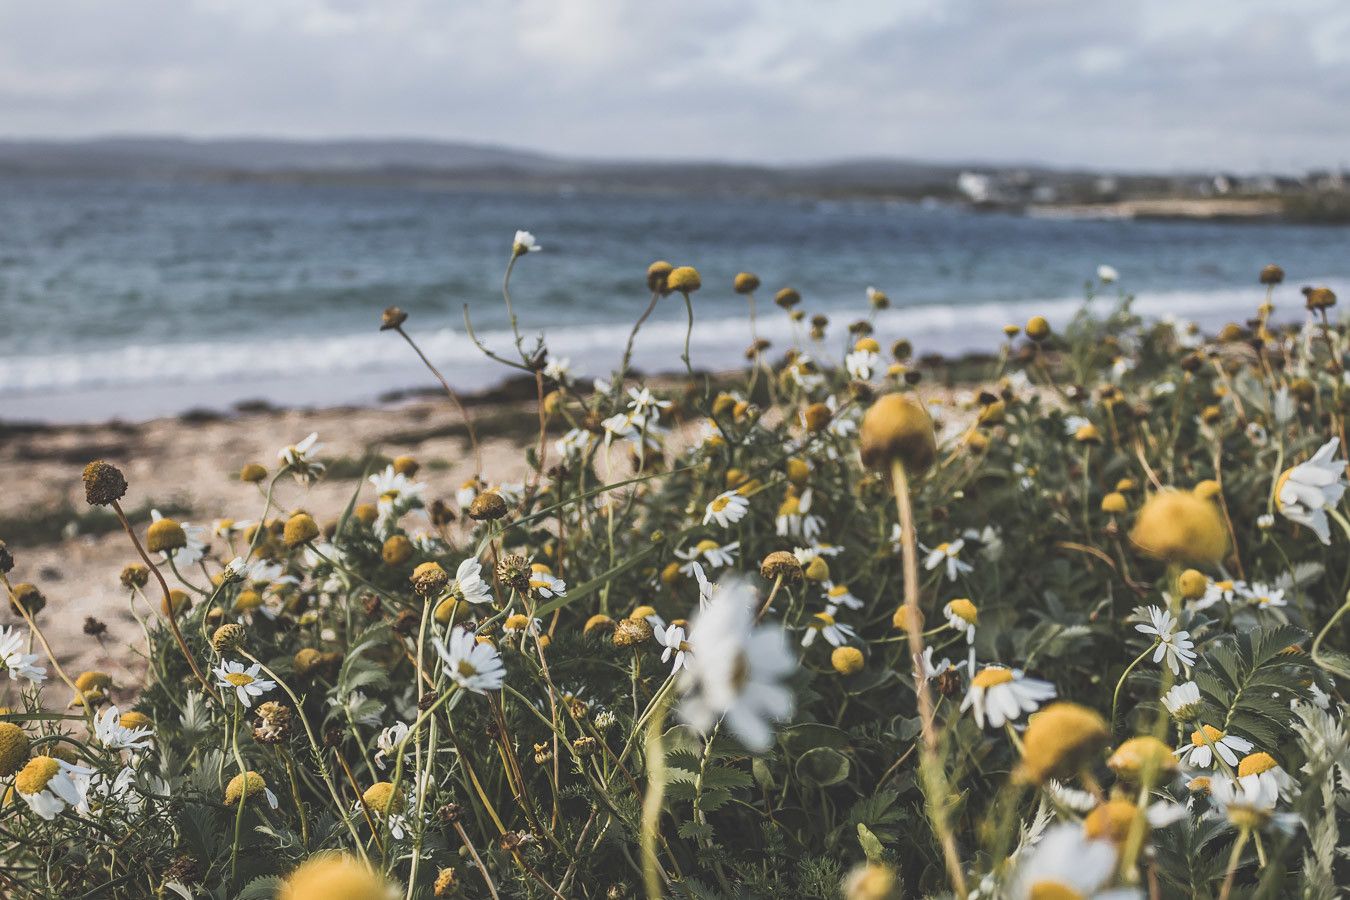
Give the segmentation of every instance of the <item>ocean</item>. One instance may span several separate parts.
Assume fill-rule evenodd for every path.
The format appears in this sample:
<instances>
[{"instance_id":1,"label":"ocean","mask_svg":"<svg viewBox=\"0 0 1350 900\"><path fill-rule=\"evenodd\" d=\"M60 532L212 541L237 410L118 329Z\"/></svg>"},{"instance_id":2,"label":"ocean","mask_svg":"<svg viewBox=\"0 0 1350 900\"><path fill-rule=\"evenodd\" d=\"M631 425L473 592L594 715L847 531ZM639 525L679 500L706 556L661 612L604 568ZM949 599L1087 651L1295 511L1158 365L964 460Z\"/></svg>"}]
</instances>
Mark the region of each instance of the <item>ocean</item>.
<instances>
[{"instance_id":1,"label":"ocean","mask_svg":"<svg viewBox=\"0 0 1350 900\"><path fill-rule=\"evenodd\" d=\"M694 364L712 368L735 366L751 337L745 300L729 288L736 271L753 270L763 281L758 303L760 332L782 347L793 333L771 295L787 284L802 292L804 310L832 317L836 350L847 322L866 314L866 287L883 289L895 304L877 322L882 343L907 336L920 353L993 349L1003 324L1039 313L1062 321L1078 307L1100 263L1112 265L1144 314L1189 317L1209 326L1249 315L1264 295L1255 278L1263 264L1277 261L1290 275L1275 297L1282 313L1301 315L1300 284L1325 282L1350 300L1350 228L1277 224L1047 219L915 204L731 197L455 192L421 188L0 177L0 419L59 422L146 418L255 400L306 405L371 402L385 392L432 383L401 339L377 330L382 309L395 304L410 312L408 328L459 389L488 387L510 373L482 357L464 335L465 304L481 337L497 351L510 349L500 283L516 229L532 230L544 250L519 261L511 284L516 311L525 334L544 333L555 356L570 358L575 373L603 376L616 364L630 326L648 301L644 270L655 258L698 267L705 287L695 295ZM636 365L649 372L679 370L685 325L684 303L674 296L663 300L636 343Z\"/></svg>"}]
</instances>

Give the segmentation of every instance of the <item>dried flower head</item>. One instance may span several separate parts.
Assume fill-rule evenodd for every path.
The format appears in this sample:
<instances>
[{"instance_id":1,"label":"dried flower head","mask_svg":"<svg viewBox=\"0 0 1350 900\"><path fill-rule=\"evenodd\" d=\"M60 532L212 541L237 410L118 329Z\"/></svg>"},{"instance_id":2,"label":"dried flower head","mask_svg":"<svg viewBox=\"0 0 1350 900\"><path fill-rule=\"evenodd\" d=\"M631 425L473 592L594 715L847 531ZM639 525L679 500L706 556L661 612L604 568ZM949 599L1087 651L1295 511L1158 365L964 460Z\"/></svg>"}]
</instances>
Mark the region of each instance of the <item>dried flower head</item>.
<instances>
[{"instance_id":1,"label":"dried flower head","mask_svg":"<svg viewBox=\"0 0 1350 900\"><path fill-rule=\"evenodd\" d=\"M151 552L170 552L185 547L187 543L187 535L182 526L172 518L164 517L152 522L149 527L146 534L146 547Z\"/></svg>"},{"instance_id":2,"label":"dried flower head","mask_svg":"<svg viewBox=\"0 0 1350 900\"><path fill-rule=\"evenodd\" d=\"M655 293L664 295L670 293L670 289L667 284L668 278L674 268L672 264L663 260L659 260L650 264L646 273L646 280L649 289Z\"/></svg>"},{"instance_id":3,"label":"dried flower head","mask_svg":"<svg viewBox=\"0 0 1350 900\"><path fill-rule=\"evenodd\" d=\"M420 564L414 568L410 580L415 590L420 596L428 598L439 596L444 590L449 581L449 575L439 564L433 561L429 561Z\"/></svg>"},{"instance_id":4,"label":"dried flower head","mask_svg":"<svg viewBox=\"0 0 1350 900\"><path fill-rule=\"evenodd\" d=\"M701 277L697 269L691 266L680 266L671 270L666 279L666 285L669 291L677 291L687 295L701 289Z\"/></svg>"},{"instance_id":5,"label":"dried flower head","mask_svg":"<svg viewBox=\"0 0 1350 900\"><path fill-rule=\"evenodd\" d=\"M20 614L21 610L34 617L46 606L46 598L36 586L27 582L22 582L12 586L10 593L10 603L16 614Z\"/></svg>"},{"instance_id":6,"label":"dried flower head","mask_svg":"<svg viewBox=\"0 0 1350 900\"><path fill-rule=\"evenodd\" d=\"M1166 491L1149 498L1139 512L1129 538L1141 550L1151 556L1170 562L1209 564L1217 563L1228 551L1228 537L1221 516L1213 503L1188 492Z\"/></svg>"},{"instance_id":7,"label":"dried flower head","mask_svg":"<svg viewBox=\"0 0 1350 900\"><path fill-rule=\"evenodd\" d=\"M401 328L408 318L408 314L403 310L396 306L389 306L382 312L380 330L393 330Z\"/></svg>"},{"instance_id":8,"label":"dried flower head","mask_svg":"<svg viewBox=\"0 0 1350 900\"><path fill-rule=\"evenodd\" d=\"M283 534L283 541L286 546L292 548L307 544L320 536L320 530L316 522L309 514L301 512L290 517L285 524Z\"/></svg>"},{"instance_id":9,"label":"dried flower head","mask_svg":"<svg viewBox=\"0 0 1350 900\"><path fill-rule=\"evenodd\" d=\"M496 491L484 491L476 496L469 507L468 514L470 518L479 521L495 520L503 517L507 514L508 508L504 499Z\"/></svg>"},{"instance_id":10,"label":"dried flower head","mask_svg":"<svg viewBox=\"0 0 1350 900\"><path fill-rule=\"evenodd\" d=\"M763 559L760 571L762 576L768 580L775 580L781 577L787 582L801 581L804 575L803 567L794 554L788 551L773 551Z\"/></svg>"},{"instance_id":11,"label":"dried flower head","mask_svg":"<svg viewBox=\"0 0 1350 900\"><path fill-rule=\"evenodd\" d=\"M241 646L245 635L245 630L242 625L235 623L228 623L218 627L212 635L210 644L217 653L223 653L234 650Z\"/></svg>"},{"instance_id":12,"label":"dried flower head","mask_svg":"<svg viewBox=\"0 0 1350 900\"><path fill-rule=\"evenodd\" d=\"M901 461L911 473L922 473L931 465L936 455L936 438L932 420L923 405L901 394L891 393L878 398L864 415L860 430L860 448L864 464L872 468L885 469L894 461Z\"/></svg>"},{"instance_id":13,"label":"dried flower head","mask_svg":"<svg viewBox=\"0 0 1350 900\"><path fill-rule=\"evenodd\" d=\"M414 554L414 548L411 542L405 535L397 534L388 538L382 546L381 555L383 562L390 566L401 566L408 562Z\"/></svg>"},{"instance_id":14,"label":"dried flower head","mask_svg":"<svg viewBox=\"0 0 1350 900\"><path fill-rule=\"evenodd\" d=\"M653 633L652 625L644 618L623 618L616 623L612 639L615 646L623 648L637 646L651 640Z\"/></svg>"},{"instance_id":15,"label":"dried flower head","mask_svg":"<svg viewBox=\"0 0 1350 900\"><path fill-rule=\"evenodd\" d=\"M32 744L27 734L19 725L9 722L0 722L0 777L8 778L20 770L28 760Z\"/></svg>"},{"instance_id":16,"label":"dried flower head","mask_svg":"<svg viewBox=\"0 0 1350 900\"><path fill-rule=\"evenodd\" d=\"M255 462L251 462L244 465L241 469L239 475L240 481L247 483L259 483L265 480L268 474L266 468L260 464Z\"/></svg>"},{"instance_id":17,"label":"dried flower head","mask_svg":"<svg viewBox=\"0 0 1350 900\"><path fill-rule=\"evenodd\" d=\"M116 467L102 460L96 460L89 463L82 472L87 502L95 506L105 506L114 503L125 495L128 485L123 473Z\"/></svg>"},{"instance_id":18,"label":"dried flower head","mask_svg":"<svg viewBox=\"0 0 1350 900\"><path fill-rule=\"evenodd\" d=\"M1104 718L1092 709L1071 702L1057 702L1048 705L1030 717L1023 739L1023 758L1017 774L1024 780L1039 784L1052 777L1065 778L1088 766L1107 741L1110 734Z\"/></svg>"}]
</instances>

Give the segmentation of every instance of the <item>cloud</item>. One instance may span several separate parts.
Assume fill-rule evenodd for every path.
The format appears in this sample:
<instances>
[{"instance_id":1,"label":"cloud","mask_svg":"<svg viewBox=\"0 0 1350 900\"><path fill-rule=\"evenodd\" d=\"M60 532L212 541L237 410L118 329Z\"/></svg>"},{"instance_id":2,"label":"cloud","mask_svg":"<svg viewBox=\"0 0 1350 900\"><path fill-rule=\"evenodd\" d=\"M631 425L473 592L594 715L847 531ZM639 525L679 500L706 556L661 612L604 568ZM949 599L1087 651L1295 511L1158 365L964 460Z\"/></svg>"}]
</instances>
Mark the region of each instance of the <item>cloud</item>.
<instances>
[{"instance_id":1,"label":"cloud","mask_svg":"<svg viewBox=\"0 0 1350 900\"><path fill-rule=\"evenodd\" d=\"M1213 167L1290 169L1341 163L1350 137L1350 9L1336 0L1288 0L1278 6L1247 0L1086 4L1073 0L915 0L823 3L802 0L687 0L679 4L622 3L615 0L507 0L489 5L423 0L68 0L0 6L0 126L9 136L160 132L202 135L426 136L499 142L582 156L798 161L863 156L1010 161L1138 168Z\"/></svg>"}]
</instances>

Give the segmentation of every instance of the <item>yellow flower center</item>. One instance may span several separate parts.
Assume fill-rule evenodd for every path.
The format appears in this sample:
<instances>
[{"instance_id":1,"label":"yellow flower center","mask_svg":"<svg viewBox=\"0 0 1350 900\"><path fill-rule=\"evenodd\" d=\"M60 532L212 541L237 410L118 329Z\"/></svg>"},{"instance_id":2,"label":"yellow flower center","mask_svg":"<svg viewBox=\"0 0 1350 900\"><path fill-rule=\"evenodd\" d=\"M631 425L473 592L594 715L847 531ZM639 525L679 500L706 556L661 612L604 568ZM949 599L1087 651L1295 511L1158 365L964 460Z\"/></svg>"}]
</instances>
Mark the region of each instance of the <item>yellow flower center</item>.
<instances>
[{"instance_id":1,"label":"yellow flower center","mask_svg":"<svg viewBox=\"0 0 1350 900\"><path fill-rule=\"evenodd\" d=\"M48 756L36 756L28 762L15 778L14 786L21 794L34 795L42 792L60 771L60 766L57 760Z\"/></svg>"},{"instance_id":2,"label":"yellow flower center","mask_svg":"<svg viewBox=\"0 0 1350 900\"><path fill-rule=\"evenodd\" d=\"M947 606L947 611L951 614L972 625L977 624L978 614L976 606L969 599L959 598L949 602Z\"/></svg>"},{"instance_id":3,"label":"yellow flower center","mask_svg":"<svg viewBox=\"0 0 1350 900\"><path fill-rule=\"evenodd\" d=\"M1013 681L1013 675L1011 670L1003 667L989 667L978 673L972 680L972 686L986 689Z\"/></svg>"},{"instance_id":4,"label":"yellow flower center","mask_svg":"<svg viewBox=\"0 0 1350 900\"><path fill-rule=\"evenodd\" d=\"M251 684L255 681L254 677L242 672L236 672L225 675L225 680L235 687L243 687Z\"/></svg>"},{"instance_id":5,"label":"yellow flower center","mask_svg":"<svg viewBox=\"0 0 1350 900\"><path fill-rule=\"evenodd\" d=\"M1276 483L1274 491L1274 495L1277 506L1283 510L1285 505L1281 499L1282 489L1292 474L1293 468L1290 468L1281 473Z\"/></svg>"},{"instance_id":6,"label":"yellow flower center","mask_svg":"<svg viewBox=\"0 0 1350 900\"><path fill-rule=\"evenodd\" d=\"M1211 743L1216 743L1220 740L1225 737L1225 733L1214 727L1208 725L1204 725L1193 733L1191 739L1193 746L1198 747L1206 746Z\"/></svg>"},{"instance_id":7,"label":"yellow flower center","mask_svg":"<svg viewBox=\"0 0 1350 900\"><path fill-rule=\"evenodd\" d=\"M1238 770L1239 777L1267 772L1277 767L1278 763L1271 755L1265 752L1257 752L1246 756L1240 762Z\"/></svg>"},{"instance_id":8,"label":"yellow flower center","mask_svg":"<svg viewBox=\"0 0 1350 900\"><path fill-rule=\"evenodd\" d=\"M722 495L717 497L711 502L710 507L714 512L721 512L730 504L730 497Z\"/></svg>"},{"instance_id":9,"label":"yellow flower center","mask_svg":"<svg viewBox=\"0 0 1350 900\"><path fill-rule=\"evenodd\" d=\"M830 626L835 624L835 617L826 612L819 612L814 615L813 627L822 628Z\"/></svg>"},{"instance_id":10,"label":"yellow flower center","mask_svg":"<svg viewBox=\"0 0 1350 900\"><path fill-rule=\"evenodd\" d=\"M700 553L706 553L712 550L716 550L719 546L716 541L710 539L706 539L696 544L696 550Z\"/></svg>"},{"instance_id":11,"label":"yellow flower center","mask_svg":"<svg viewBox=\"0 0 1350 900\"><path fill-rule=\"evenodd\" d=\"M849 592L847 586L843 585L835 585L828 590L827 595L831 597L840 597L845 595Z\"/></svg>"},{"instance_id":12,"label":"yellow flower center","mask_svg":"<svg viewBox=\"0 0 1350 900\"><path fill-rule=\"evenodd\" d=\"M1216 581L1214 585L1222 591L1227 592L1234 590L1234 583L1230 580L1224 580L1220 581Z\"/></svg>"},{"instance_id":13,"label":"yellow flower center","mask_svg":"<svg viewBox=\"0 0 1350 900\"><path fill-rule=\"evenodd\" d=\"M476 668L467 660L460 660L457 665L457 670L461 676L467 678L475 676L478 672Z\"/></svg>"},{"instance_id":14,"label":"yellow flower center","mask_svg":"<svg viewBox=\"0 0 1350 900\"><path fill-rule=\"evenodd\" d=\"M783 502L778 511L779 516L787 516L798 515L800 512L800 502L798 498L794 497L788 497Z\"/></svg>"},{"instance_id":15,"label":"yellow flower center","mask_svg":"<svg viewBox=\"0 0 1350 900\"><path fill-rule=\"evenodd\" d=\"M950 546L950 542L944 542L938 545L935 549L939 552L945 554L949 553Z\"/></svg>"},{"instance_id":16,"label":"yellow flower center","mask_svg":"<svg viewBox=\"0 0 1350 900\"><path fill-rule=\"evenodd\" d=\"M1084 895L1064 883L1053 880L1041 880L1032 884L1028 896L1030 900L1083 900Z\"/></svg>"}]
</instances>

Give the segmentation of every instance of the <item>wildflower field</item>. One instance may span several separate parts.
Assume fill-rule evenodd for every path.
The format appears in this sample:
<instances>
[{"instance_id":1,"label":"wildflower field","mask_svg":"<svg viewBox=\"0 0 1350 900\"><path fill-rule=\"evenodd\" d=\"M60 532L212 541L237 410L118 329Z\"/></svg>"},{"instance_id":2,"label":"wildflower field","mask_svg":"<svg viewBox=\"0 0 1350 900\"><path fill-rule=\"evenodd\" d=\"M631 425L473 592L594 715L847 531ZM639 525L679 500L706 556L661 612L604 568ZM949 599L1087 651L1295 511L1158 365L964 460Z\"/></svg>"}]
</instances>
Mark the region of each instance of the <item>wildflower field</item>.
<instances>
[{"instance_id":1,"label":"wildflower field","mask_svg":"<svg viewBox=\"0 0 1350 900\"><path fill-rule=\"evenodd\" d=\"M115 685L100 671L67 671L43 635L44 620L73 613L47 601L19 551L0 550L9 624L0 629L0 893L11 898L517 898L1280 897L1335 898L1350 879L1350 731L1345 722L1350 526L1344 511L1347 336L1328 288L1289 286L1277 265L1253 272L1251 317L1208 337L1184 321L1143 322L1111 269L1103 266L1072 322L1010 324L966 390L933 393L904 335L872 333L888 297L870 287L855 323L830 322L793 289L768 290L748 272L726 285L703 284L695 268L658 262L634 277L636 334L656 306L675 303L692 324L702 302L793 320L791 347L755 339L738 374L694 372L663 390L632 375L668 361L634 359L632 338L608 379L584 383L513 315L509 282L536 266L534 237L521 231L508 252L503 294L515 345L478 347L538 390L538 435L525 450L530 477L503 484L467 422L478 475L449 496L432 496L411 455L370 471L335 522L280 502L325 477L322 437L299 435L272 460L221 459L239 477L237 519L206 528L165 517L134 526L122 511L142 503L148 486L128 483L114 460L93 460L82 473L88 503L113 510L126 531L125 595L143 628L144 683ZM393 307L379 320L394 353L422 353L408 315ZM435 361L422 356L461 415L468 414Z\"/></svg>"}]
</instances>

